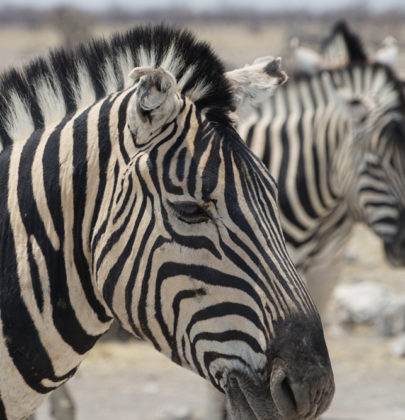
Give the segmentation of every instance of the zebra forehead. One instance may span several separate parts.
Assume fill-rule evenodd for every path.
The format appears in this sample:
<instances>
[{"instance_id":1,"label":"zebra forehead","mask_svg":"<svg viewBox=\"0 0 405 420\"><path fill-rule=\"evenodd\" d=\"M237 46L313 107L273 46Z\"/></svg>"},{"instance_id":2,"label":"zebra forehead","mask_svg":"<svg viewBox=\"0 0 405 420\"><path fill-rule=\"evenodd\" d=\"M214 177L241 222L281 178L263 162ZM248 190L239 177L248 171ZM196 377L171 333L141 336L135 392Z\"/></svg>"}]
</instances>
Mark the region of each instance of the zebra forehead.
<instances>
[{"instance_id":1,"label":"zebra forehead","mask_svg":"<svg viewBox=\"0 0 405 420\"><path fill-rule=\"evenodd\" d=\"M48 56L38 58L20 69L13 69L0 76L0 141L3 147L17 139L28 137L32 128L39 129L46 125L60 121L64 117L84 108L114 92L130 87L134 82L127 76L132 68L140 66L158 66L167 70L176 78L178 88L200 108L207 110L208 118L213 121L229 122L228 113L233 109L233 97L231 87L224 74L224 66L206 43L197 41L191 33L185 30L179 30L163 25L157 26L140 26L121 34L115 34L109 40L97 39L69 50L61 48L53 51Z\"/></svg>"}]
</instances>

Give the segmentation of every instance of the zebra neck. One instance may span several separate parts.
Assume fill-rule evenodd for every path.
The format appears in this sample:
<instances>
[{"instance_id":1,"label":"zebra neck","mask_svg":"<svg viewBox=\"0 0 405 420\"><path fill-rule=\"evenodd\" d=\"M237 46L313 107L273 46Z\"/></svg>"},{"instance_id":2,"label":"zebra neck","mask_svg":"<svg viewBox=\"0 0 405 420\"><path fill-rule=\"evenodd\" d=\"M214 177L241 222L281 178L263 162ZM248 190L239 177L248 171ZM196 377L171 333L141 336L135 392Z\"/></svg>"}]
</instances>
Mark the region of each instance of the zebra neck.
<instances>
[{"instance_id":1,"label":"zebra neck","mask_svg":"<svg viewBox=\"0 0 405 420\"><path fill-rule=\"evenodd\" d=\"M19 396L35 404L49 392L73 375L84 356L93 346L100 335L109 327L112 318L98 292L90 270L88 248L89 229L94 212L94 195L99 183L93 175L99 171L98 152L93 142L97 140L97 134L90 135L93 108L45 130L36 130L26 142L16 142L1 153L1 175L2 180L0 214L4 238L1 245L0 278L1 291L0 371L8 372L7 383L0 381L0 393L3 401L7 401L9 389L18 390ZM16 418L25 418L25 414L16 407Z\"/></svg>"}]
</instances>

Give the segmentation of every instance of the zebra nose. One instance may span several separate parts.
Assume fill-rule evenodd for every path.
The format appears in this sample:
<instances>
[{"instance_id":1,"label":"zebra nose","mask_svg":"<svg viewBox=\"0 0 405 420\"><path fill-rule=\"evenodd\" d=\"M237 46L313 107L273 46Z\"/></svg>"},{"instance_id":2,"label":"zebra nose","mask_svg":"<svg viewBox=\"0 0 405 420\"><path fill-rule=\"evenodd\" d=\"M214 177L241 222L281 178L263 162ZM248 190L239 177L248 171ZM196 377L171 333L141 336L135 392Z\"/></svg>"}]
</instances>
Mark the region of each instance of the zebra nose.
<instances>
[{"instance_id":1,"label":"zebra nose","mask_svg":"<svg viewBox=\"0 0 405 420\"><path fill-rule=\"evenodd\" d=\"M270 377L270 392L275 405L283 418L295 419L302 418L314 418L325 410L329 405L332 399L334 392L334 384L333 377L330 370L320 366L316 368L312 368L302 377L300 377L298 381L294 374L290 375L283 361L277 360L273 364L273 368Z\"/></svg>"},{"instance_id":2,"label":"zebra nose","mask_svg":"<svg viewBox=\"0 0 405 420\"><path fill-rule=\"evenodd\" d=\"M297 412L297 398L291 386L287 376L282 368L277 368L272 372L270 382L270 391L274 402L277 408L282 415L286 417L289 417Z\"/></svg>"}]
</instances>

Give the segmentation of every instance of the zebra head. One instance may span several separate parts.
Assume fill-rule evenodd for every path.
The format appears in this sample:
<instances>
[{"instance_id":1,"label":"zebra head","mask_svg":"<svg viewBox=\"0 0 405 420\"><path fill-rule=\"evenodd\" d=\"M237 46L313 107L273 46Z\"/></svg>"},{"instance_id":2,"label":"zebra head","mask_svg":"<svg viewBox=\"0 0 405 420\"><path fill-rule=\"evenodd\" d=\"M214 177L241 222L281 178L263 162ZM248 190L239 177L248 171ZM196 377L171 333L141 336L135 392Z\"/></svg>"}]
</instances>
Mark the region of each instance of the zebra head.
<instances>
[{"instance_id":1,"label":"zebra head","mask_svg":"<svg viewBox=\"0 0 405 420\"><path fill-rule=\"evenodd\" d=\"M405 209L405 150L404 146L405 132L405 101L399 81L388 67L377 64L358 64L340 71L340 83L345 77L351 96L350 111L353 124L352 141L348 141L347 146L336 162L341 184L346 190L349 205L356 220L363 222L371 228L383 241L387 257L392 264L398 266L405 266L405 229L404 225ZM347 77L348 72L351 76Z\"/></svg>"},{"instance_id":2,"label":"zebra head","mask_svg":"<svg viewBox=\"0 0 405 420\"><path fill-rule=\"evenodd\" d=\"M277 60L268 59L226 76L223 67L207 45L196 41L189 33L160 26L135 29L106 41L95 41L71 51L58 50L18 71L11 71L0 78L1 208L2 233L0 267L1 303L0 356L0 381L0 418L26 418L48 394L74 374L84 356L116 317L126 329L146 340L177 363L200 374L227 395L234 419L313 419L327 407L333 395L333 376L319 316L286 251L277 208L277 188L270 174L236 134L229 116L236 106L285 80Z\"/></svg>"},{"instance_id":3,"label":"zebra head","mask_svg":"<svg viewBox=\"0 0 405 420\"><path fill-rule=\"evenodd\" d=\"M92 265L100 291L109 309L126 329L152 343L154 347L177 363L198 373L227 395L233 419L315 419L330 403L334 388L331 367L318 314L286 251L277 208L277 187L266 168L251 152L237 134L228 117L239 91L246 97L256 96L247 83L240 83L240 73L226 77L221 66L205 45L193 41L189 48L194 57L201 57L191 68L184 67L177 57L185 53L166 45L158 63L141 61L129 75L135 83L111 99L109 127L121 127L117 132L110 131L113 144L108 173L110 186L105 188L110 197L95 226L92 241ZM280 78L277 60L274 65L262 64L269 76L269 87L275 86L274 77ZM190 34L176 34L178 45L190 40ZM169 59L177 61L176 67Z\"/></svg>"}]
</instances>

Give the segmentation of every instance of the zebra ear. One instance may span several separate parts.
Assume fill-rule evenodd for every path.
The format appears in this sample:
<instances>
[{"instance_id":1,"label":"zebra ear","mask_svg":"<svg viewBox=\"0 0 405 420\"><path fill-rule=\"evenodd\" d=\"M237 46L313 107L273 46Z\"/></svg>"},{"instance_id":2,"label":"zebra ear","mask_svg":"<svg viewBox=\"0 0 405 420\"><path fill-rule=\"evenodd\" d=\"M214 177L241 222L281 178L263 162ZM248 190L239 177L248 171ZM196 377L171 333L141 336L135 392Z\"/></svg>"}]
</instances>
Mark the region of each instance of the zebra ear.
<instances>
[{"instance_id":1,"label":"zebra ear","mask_svg":"<svg viewBox=\"0 0 405 420\"><path fill-rule=\"evenodd\" d=\"M153 133L165 124L176 117L180 108L180 101L176 92L177 82L173 75L161 68L151 67L137 67L130 72L129 77L135 80L137 85L135 94L129 104L128 113L128 124L135 141L136 146L142 146L148 143Z\"/></svg>"},{"instance_id":2,"label":"zebra ear","mask_svg":"<svg viewBox=\"0 0 405 420\"><path fill-rule=\"evenodd\" d=\"M274 93L274 91L277 87L286 82L288 78L285 72L281 70L281 57L275 58L269 56L256 59L251 65L246 65L242 68L227 72L226 76L233 86L234 91L235 111L239 117L243 117L249 114L253 107L257 106Z\"/></svg>"}]
</instances>

